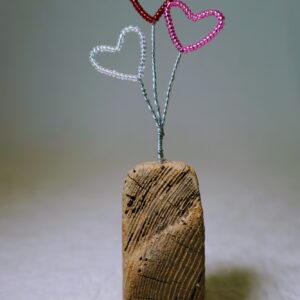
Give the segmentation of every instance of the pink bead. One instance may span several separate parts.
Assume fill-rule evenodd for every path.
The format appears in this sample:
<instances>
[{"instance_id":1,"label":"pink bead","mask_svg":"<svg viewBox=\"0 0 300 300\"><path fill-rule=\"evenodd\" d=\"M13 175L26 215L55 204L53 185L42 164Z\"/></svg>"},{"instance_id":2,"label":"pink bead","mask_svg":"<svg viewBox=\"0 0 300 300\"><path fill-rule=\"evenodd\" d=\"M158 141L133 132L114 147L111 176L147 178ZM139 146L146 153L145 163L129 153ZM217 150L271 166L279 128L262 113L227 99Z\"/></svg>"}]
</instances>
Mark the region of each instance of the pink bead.
<instances>
[{"instance_id":1,"label":"pink bead","mask_svg":"<svg viewBox=\"0 0 300 300\"><path fill-rule=\"evenodd\" d=\"M225 18L222 12L218 10L211 9L202 11L198 13L193 13L185 3L180 0L169 2L169 3L166 7L164 14L166 22L170 37L173 43L177 50L184 53L188 53L199 49L214 39L217 35L224 27L224 22ZM185 14L189 20L194 21L199 21L208 17L214 17L217 19L217 23L214 27L212 31L210 32L204 37L195 43L190 45L183 46L181 42L177 36L171 15L171 8L176 7L181 9Z\"/></svg>"}]
</instances>

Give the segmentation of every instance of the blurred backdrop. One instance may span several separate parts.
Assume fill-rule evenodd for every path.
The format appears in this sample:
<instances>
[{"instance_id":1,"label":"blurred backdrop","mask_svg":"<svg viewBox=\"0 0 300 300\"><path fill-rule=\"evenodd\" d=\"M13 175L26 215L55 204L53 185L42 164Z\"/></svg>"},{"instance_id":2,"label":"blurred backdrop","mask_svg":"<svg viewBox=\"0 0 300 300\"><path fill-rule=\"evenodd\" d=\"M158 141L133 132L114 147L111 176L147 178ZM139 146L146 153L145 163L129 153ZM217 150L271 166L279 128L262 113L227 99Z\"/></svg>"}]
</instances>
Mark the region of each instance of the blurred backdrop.
<instances>
[{"instance_id":1,"label":"blurred backdrop","mask_svg":"<svg viewBox=\"0 0 300 300\"><path fill-rule=\"evenodd\" d=\"M100 75L89 65L88 52L97 44L115 45L120 30L127 25L139 25L147 36L150 49L150 25L145 23L128 1L79 0L43 1L1 0L0 25L1 40L0 63L0 300L76 300L121 299L121 195L123 180L128 170L140 162L156 160L156 144L155 127L136 83L120 81ZM300 116L300 46L298 20L299 0L280 1L186 0L193 11L209 8L219 8L226 16L226 28L213 42L197 52L183 56L176 78L166 125L165 151L168 160L182 160L192 165L198 173L206 221L207 300L234 300L299 299L300 261L299 219L300 207ZM169 39L166 27L162 18L157 28L159 95L163 101L173 64L177 54ZM101 56L103 65L132 73L137 67L138 39L130 34L121 53L117 55L106 54ZM179 34L185 42L195 41L213 25L212 20L191 24L180 11L174 10L174 18ZM140 0L151 13L161 4L161 0ZM151 95L150 65L148 61L145 81Z\"/></svg>"}]
</instances>

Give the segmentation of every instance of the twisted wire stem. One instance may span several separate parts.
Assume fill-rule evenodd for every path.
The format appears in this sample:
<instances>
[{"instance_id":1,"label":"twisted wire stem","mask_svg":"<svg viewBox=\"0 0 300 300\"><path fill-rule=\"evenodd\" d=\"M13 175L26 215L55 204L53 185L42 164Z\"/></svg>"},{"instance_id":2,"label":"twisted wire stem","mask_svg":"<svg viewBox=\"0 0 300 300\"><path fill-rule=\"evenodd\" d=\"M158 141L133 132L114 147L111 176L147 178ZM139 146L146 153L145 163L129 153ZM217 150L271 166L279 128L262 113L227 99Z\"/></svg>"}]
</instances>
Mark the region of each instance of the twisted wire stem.
<instances>
[{"instance_id":1,"label":"twisted wire stem","mask_svg":"<svg viewBox=\"0 0 300 300\"><path fill-rule=\"evenodd\" d=\"M166 117L169 105L171 92L174 82L177 69L182 56L181 51L178 55L172 70L171 77L169 82L165 100L163 114L161 114L161 110L160 105L158 100L157 85L156 60L156 45L155 26L153 23L152 28L151 40L152 44L152 75L154 104L155 108L153 106L148 96L148 94L143 81L141 78L138 79L141 89L142 94L155 122L156 127L157 131L157 155L158 159L162 164L165 160L164 153L163 144L165 133L164 127L165 125Z\"/></svg>"},{"instance_id":2,"label":"twisted wire stem","mask_svg":"<svg viewBox=\"0 0 300 300\"><path fill-rule=\"evenodd\" d=\"M144 83L142 79L138 79L144 99L150 111L155 122L156 127L157 131L157 153L158 159L161 163L165 160L164 157L163 143L164 133L164 126L161 125L161 117L157 115L151 103L146 90Z\"/></svg>"},{"instance_id":3,"label":"twisted wire stem","mask_svg":"<svg viewBox=\"0 0 300 300\"><path fill-rule=\"evenodd\" d=\"M167 91L164 108L163 114L161 122L162 126L164 126L166 119L166 117L169 105L170 97L173 85L175 79L175 75L182 56L182 54L180 51L179 53L176 60L174 65L173 68Z\"/></svg>"},{"instance_id":4,"label":"twisted wire stem","mask_svg":"<svg viewBox=\"0 0 300 300\"><path fill-rule=\"evenodd\" d=\"M161 117L160 106L158 102L157 85L157 81L156 62L156 34L155 36L156 31L155 24L154 25L153 23L151 32L152 52L152 71L153 89L154 103L156 107L157 111L157 115L161 121Z\"/></svg>"},{"instance_id":5,"label":"twisted wire stem","mask_svg":"<svg viewBox=\"0 0 300 300\"><path fill-rule=\"evenodd\" d=\"M143 80L140 78L139 77L138 81L140 85L141 91L145 101L151 113L157 127L161 126L160 125L160 120L157 115L149 99L146 88L145 87Z\"/></svg>"}]
</instances>

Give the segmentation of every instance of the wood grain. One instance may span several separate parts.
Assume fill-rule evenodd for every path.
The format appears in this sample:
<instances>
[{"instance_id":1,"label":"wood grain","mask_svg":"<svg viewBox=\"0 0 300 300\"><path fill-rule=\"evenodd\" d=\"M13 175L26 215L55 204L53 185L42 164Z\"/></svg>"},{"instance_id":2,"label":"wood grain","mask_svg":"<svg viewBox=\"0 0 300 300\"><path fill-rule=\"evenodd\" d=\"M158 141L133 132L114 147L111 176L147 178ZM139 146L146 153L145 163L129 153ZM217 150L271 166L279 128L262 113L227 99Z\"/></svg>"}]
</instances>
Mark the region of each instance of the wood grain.
<instances>
[{"instance_id":1,"label":"wood grain","mask_svg":"<svg viewBox=\"0 0 300 300\"><path fill-rule=\"evenodd\" d=\"M205 261L204 241L205 237L203 215L198 182L196 174L191 167L182 162L168 161L162 164L158 162L141 163L128 173L124 186L122 198L123 206L123 300L143 299L160 300L181 300L204 299Z\"/></svg>"}]
</instances>

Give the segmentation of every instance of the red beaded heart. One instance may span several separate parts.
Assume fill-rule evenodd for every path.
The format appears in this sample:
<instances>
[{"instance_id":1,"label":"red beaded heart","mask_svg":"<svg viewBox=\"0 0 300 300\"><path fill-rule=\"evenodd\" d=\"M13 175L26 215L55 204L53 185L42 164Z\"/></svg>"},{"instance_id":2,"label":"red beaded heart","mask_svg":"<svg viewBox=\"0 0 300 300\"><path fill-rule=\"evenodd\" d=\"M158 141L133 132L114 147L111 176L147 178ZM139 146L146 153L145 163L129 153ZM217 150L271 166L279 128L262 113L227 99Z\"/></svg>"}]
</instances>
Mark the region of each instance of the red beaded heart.
<instances>
[{"instance_id":1,"label":"red beaded heart","mask_svg":"<svg viewBox=\"0 0 300 300\"><path fill-rule=\"evenodd\" d=\"M130 0L134 7L141 16L148 22L152 24L155 24L161 17L164 12L164 10L168 4L168 3L174 1L172 0L166 0L162 5L157 11L154 16L152 16L147 13L139 2L139 0Z\"/></svg>"}]
</instances>

